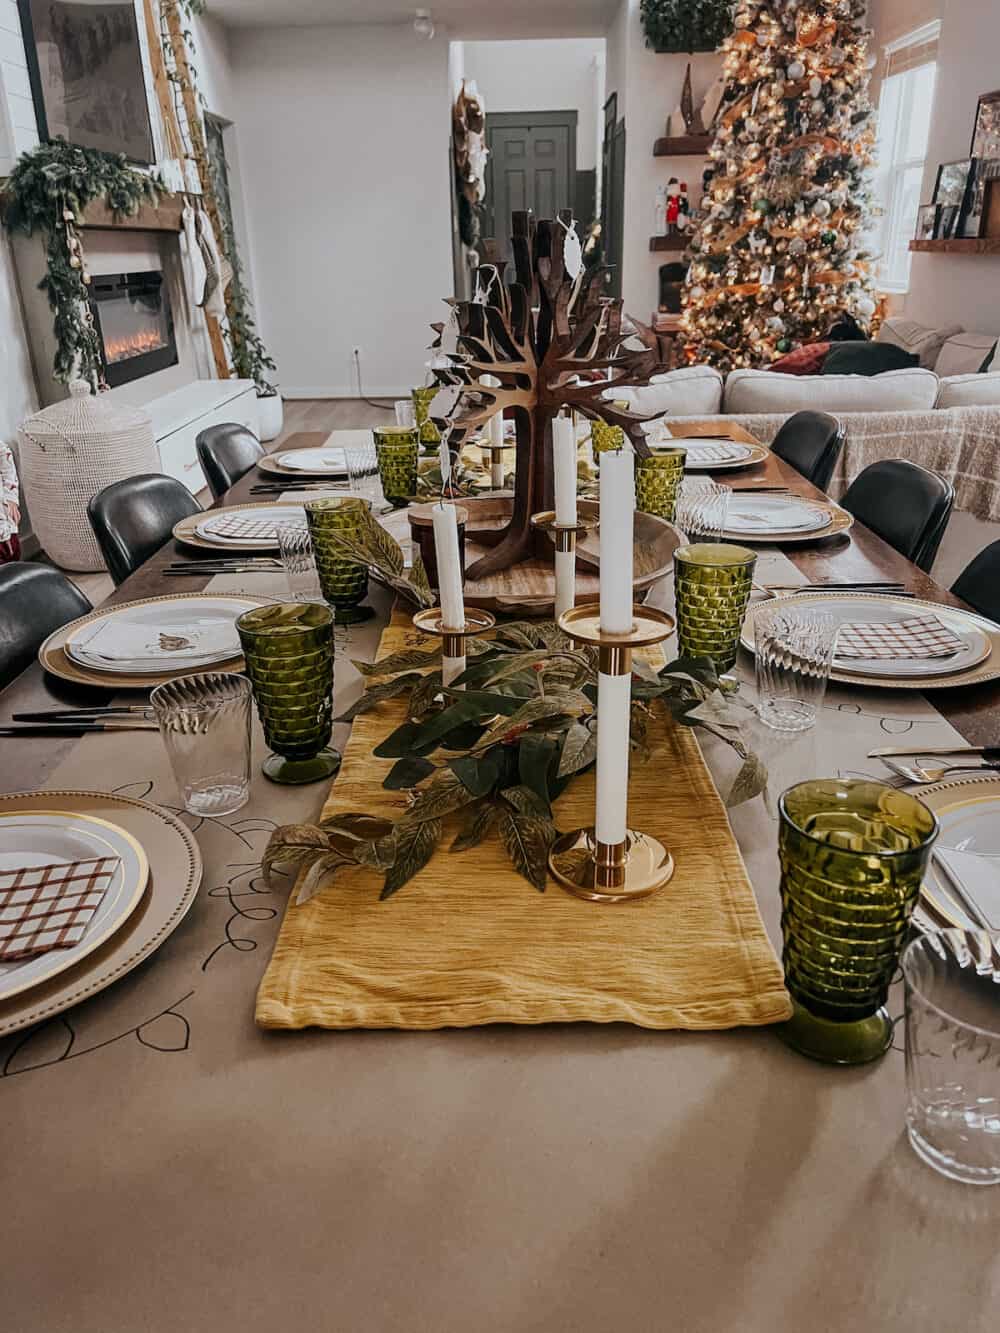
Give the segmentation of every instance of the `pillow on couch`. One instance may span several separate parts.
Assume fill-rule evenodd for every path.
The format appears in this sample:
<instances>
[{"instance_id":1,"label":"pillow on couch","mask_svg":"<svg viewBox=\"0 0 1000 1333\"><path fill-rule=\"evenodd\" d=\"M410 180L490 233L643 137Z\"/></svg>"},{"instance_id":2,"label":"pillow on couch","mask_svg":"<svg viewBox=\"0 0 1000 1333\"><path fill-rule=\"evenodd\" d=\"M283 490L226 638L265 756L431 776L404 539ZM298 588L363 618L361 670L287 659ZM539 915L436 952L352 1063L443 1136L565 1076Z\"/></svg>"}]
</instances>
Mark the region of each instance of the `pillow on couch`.
<instances>
[{"instance_id":1,"label":"pillow on couch","mask_svg":"<svg viewBox=\"0 0 1000 1333\"><path fill-rule=\"evenodd\" d=\"M725 386L723 413L736 415L786 413L807 409L835 412L926 411L933 409L938 389L938 378L933 372L916 367L873 376L840 375L797 377L756 370L738 370L730 373Z\"/></svg>"},{"instance_id":2,"label":"pillow on couch","mask_svg":"<svg viewBox=\"0 0 1000 1333\"><path fill-rule=\"evenodd\" d=\"M996 335L963 332L949 339L942 348L934 367L937 374L943 378L975 373L980 371L985 359L997 342Z\"/></svg>"},{"instance_id":3,"label":"pillow on couch","mask_svg":"<svg viewBox=\"0 0 1000 1333\"><path fill-rule=\"evenodd\" d=\"M975 406L1000 407L1000 372L978 373L941 378L938 396L935 406L940 409Z\"/></svg>"},{"instance_id":4,"label":"pillow on couch","mask_svg":"<svg viewBox=\"0 0 1000 1333\"><path fill-rule=\"evenodd\" d=\"M648 386L607 390L603 396L606 400L627 402L633 409L644 414L697 416L702 415L715 416L721 411L723 384L722 375L712 367L698 365L652 376Z\"/></svg>"},{"instance_id":5,"label":"pillow on couch","mask_svg":"<svg viewBox=\"0 0 1000 1333\"><path fill-rule=\"evenodd\" d=\"M853 374L865 376L873 376L918 365L919 359L916 354L907 352L895 344L866 341L854 341L834 344L824 362L822 368L822 375L843 374Z\"/></svg>"},{"instance_id":6,"label":"pillow on couch","mask_svg":"<svg viewBox=\"0 0 1000 1333\"><path fill-rule=\"evenodd\" d=\"M770 372L797 375L808 375L822 373L824 363L832 345L829 341L805 344L784 356L769 367Z\"/></svg>"},{"instance_id":7,"label":"pillow on couch","mask_svg":"<svg viewBox=\"0 0 1000 1333\"><path fill-rule=\"evenodd\" d=\"M963 332L961 325L954 324L941 329L930 328L903 316L893 316L884 320L877 336L876 343L895 346L917 357L919 366L929 369L936 369L936 361L944 343L954 336Z\"/></svg>"}]
</instances>

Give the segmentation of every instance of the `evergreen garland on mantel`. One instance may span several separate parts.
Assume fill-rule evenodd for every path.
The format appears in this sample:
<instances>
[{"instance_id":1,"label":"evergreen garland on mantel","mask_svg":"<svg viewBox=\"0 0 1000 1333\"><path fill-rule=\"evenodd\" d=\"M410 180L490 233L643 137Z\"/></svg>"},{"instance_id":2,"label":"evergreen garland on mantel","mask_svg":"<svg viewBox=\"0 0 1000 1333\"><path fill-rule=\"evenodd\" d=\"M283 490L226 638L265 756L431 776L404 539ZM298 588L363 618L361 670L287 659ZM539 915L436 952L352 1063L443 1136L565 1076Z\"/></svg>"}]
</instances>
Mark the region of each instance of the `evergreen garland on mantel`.
<instances>
[{"instance_id":1,"label":"evergreen garland on mantel","mask_svg":"<svg viewBox=\"0 0 1000 1333\"><path fill-rule=\"evenodd\" d=\"M97 388L103 378L103 369L100 342L90 309L88 290L89 282L77 229L87 205L99 200L105 203L116 220L136 214L144 203L156 205L165 186L157 173L144 173L131 166L125 156L79 147L57 138L20 156L7 182L4 201L4 222L9 231L31 235L40 230L46 237L47 272L38 287L45 292L54 315L56 350L53 369L54 379L65 383L80 375Z\"/></svg>"}]
</instances>

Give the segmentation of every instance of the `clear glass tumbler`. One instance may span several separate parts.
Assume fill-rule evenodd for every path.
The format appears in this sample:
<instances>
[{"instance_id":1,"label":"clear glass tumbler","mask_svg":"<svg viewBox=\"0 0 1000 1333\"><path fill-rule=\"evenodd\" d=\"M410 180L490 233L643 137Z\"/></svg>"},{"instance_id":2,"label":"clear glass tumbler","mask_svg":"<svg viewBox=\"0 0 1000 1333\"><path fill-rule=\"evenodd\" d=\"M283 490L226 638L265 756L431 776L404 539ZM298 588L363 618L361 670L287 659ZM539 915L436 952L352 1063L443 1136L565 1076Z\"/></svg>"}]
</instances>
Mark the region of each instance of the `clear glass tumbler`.
<instances>
[{"instance_id":1,"label":"clear glass tumbler","mask_svg":"<svg viewBox=\"0 0 1000 1333\"><path fill-rule=\"evenodd\" d=\"M249 800L251 753L251 684L244 676L230 673L198 673L165 683L152 690L151 701L185 809L198 816L217 817L238 811Z\"/></svg>"},{"instance_id":2,"label":"clear glass tumbler","mask_svg":"<svg viewBox=\"0 0 1000 1333\"><path fill-rule=\"evenodd\" d=\"M417 425L414 404L410 399L394 400L395 425L410 429Z\"/></svg>"},{"instance_id":3,"label":"clear glass tumbler","mask_svg":"<svg viewBox=\"0 0 1000 1333\"><path fill-rule=\"evenodd\" d=\"M375 507L383 505L384 499L379 473L378 458L375 445L353 446L346 451L350 492L367 500ZM404 405L412 410L412 404L406 401Z\"/></svg>"},{"instance_id":4,"label":"clear glass tumbler","mask_svg":"<svg viewBox=\"0 0 1000 1333\"><path fill-rule=\"evenodd\" d=\"M289 523L278 525L277 535L281 559L288 582L292 601L325 603L315 560L310 533L306 524Z\"/></svg>"},{"instance_id":5,"label":"clear glass tumbler","mask_svg":"<svg viewBox=\"0 0 1000 1333\"><path fill-rule=\"evenodd\" d=\"M837 623L830 615L809 609L789 607L785 598L784 604L764 606L755 612L753 620L758 710L761 721L774 730L792 732L806 731L815 725L824 699L833 659L838 629Z\"/></svg>"},{"instance_id":6,"label":"clear glass tumbler","mask_svg":"<svg viewBox=\"0 0 1000 1333\"><path fill-rule=\"evenodd\" d=\"M969 1184L1000 1184L1000 1013L997 982L1000 963L1000 934L952 929L928 934L913 941L903 953L902 966L906 992L907 1135L915 1152L926 1163L949 1178Z\"/></svg>"},{"instance_id":7,"label":"clear glass tumbler","mask_svg":"<svg viewBox=\"0 0 1000 1333\"><path fill-rule=\"evenodd\" d=\"M680 484L677 495L674 522L690 542L721 542L727 525L729 506L732 495L731 489L707 479L685 478Z\"/></svg>"}]
</instances>

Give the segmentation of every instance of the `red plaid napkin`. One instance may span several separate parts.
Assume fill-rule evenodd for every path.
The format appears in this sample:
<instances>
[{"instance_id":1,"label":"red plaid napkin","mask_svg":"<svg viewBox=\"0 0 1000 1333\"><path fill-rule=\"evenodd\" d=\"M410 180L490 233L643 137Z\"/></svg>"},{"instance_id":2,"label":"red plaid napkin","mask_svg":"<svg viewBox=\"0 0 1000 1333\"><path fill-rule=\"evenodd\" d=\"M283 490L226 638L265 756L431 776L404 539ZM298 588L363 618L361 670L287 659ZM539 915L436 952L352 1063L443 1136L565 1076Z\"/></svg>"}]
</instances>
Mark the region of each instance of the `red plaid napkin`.
<instances>
[{"instance_id":1,"label":"red plaid napkin","mask_svg":"<svg viewBox=\"0 0 1000 1333\"><path fill-rule=\"evenodd\" d=\"M964 641L952 632L932 613L890 622L871 623L857 622L844 623L840 628L836 648L836 658L879 659L916 659L950 657L965 647Z\"/></svg>"},{"instance_id":2,"label":"red plaid napkin","mask_svg":"<svg viewBox=\"0 0 1000 1333\"><path fill-rule=\"evenodd\" d=\"M120 863L119 857L105 857L92 860L0 871L0 961L5 962L27 958L52 949L73 947L81 940L113 878Z\"/></svg>"}]
</instances>

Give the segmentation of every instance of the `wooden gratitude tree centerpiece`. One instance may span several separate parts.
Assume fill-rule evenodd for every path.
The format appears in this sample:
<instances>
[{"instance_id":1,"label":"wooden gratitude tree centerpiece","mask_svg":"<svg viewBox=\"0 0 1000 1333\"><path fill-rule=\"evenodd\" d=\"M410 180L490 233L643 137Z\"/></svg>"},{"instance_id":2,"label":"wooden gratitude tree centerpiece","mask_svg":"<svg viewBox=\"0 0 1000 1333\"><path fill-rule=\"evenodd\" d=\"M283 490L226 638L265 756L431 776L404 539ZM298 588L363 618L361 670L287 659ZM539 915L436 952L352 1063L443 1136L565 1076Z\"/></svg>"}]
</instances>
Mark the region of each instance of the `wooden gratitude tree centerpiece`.
<instances>
[{"instance_id":1,"label":"wooden gratitude tree centerpiece","mask_svg":"<svg viewBox=\"0 0 1000 1333\"><path fill-rule=\"evenodd\" d=\"M563 408L622 427L640 457L650 452L640 427L653 414L640 414L614 405L614 390L645 385L661 365L654 331L634 321L623 332L621 299L600 294L607 268L580 265L572 274L567 267L567 239L570 240L570 267L576 269L580 254L570 209L554 220L536 220L526 211L512 214L513 281L504 281L505 261L484 264L478 269L474 301L453 301L449 324L433 326L440 334L439 383L458 387L457 395L439 394L431 413L454 447L498 412L513 408L516 424L515 484L512 511L502 527L477 527L473 539L487 549L465 572L474 582L540 557L553 563L553 547L548 537L532 528L531 515L554 508L552 421ZM585 562L596 564L596 552L580 551ZM497 514L497 498L482 501ZM447 416L434 411L445 400L448 404ZM598 370L599 380L580 378Z\"/></svg>"}]
</instances>

